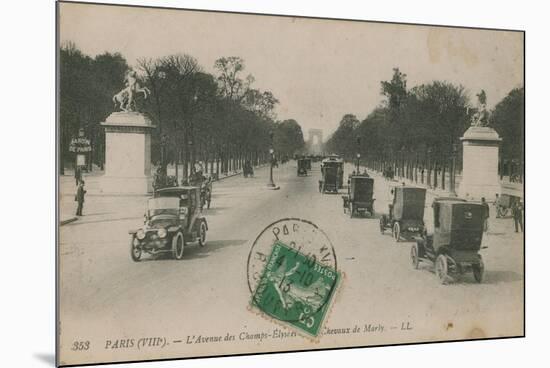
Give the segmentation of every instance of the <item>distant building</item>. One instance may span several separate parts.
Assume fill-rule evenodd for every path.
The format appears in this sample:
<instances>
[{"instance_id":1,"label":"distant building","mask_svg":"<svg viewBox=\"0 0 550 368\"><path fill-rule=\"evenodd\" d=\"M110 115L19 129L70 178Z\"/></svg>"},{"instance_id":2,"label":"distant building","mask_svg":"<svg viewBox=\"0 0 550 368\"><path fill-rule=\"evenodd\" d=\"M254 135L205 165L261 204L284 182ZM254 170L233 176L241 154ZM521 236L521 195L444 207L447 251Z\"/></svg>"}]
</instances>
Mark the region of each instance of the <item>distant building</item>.
<instances>
[{"instance_id":1,"label":"distant building","mask_svg":"<svg viewBox=\"0 0 550 368\"><path fill-rule=\"evenodd\" d=\"M308 137L309 137L306 143L308 153L313 154L321 154L323 151L323 131L320 129L309 129L308 132Z\"/></svg>"}]
</instances>

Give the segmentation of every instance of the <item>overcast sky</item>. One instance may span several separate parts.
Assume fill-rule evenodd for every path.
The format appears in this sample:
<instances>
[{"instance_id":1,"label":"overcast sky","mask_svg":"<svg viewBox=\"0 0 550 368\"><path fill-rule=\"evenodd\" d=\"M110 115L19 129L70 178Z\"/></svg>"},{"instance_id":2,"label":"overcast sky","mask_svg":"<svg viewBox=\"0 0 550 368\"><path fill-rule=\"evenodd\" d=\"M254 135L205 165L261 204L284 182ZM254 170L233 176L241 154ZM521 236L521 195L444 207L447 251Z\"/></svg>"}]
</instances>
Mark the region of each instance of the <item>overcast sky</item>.
<instances>
[{"instance_id":1,"label":"overcast sky","mask_svg":"<svg viewBox=\"0 0 550 368\"><path fill-rule=\"evenodd\" d=\"M92 56L105 52L120 52L133 66L138 58L163 56L176 53L186 53L195 57L207 72L214 72L213 61L222 56L240 56L245 60L246 72L252 74L256 80L254 86L262 90L271 90L280 102L276 111L279 119L295 118L300 124L306 136L309 128L323 128L325 138L334 131L343 115L347 113L355 114L361 120L381 102L380 81L391 79L394 66L407 74L408 88L435 80L445 80L465 86L473 103L477 92L483 88L487 92L489 108L500 100L513 88L523 86L523 34L518 32L493 31L295 18L109 6L60 3L60 41L72 40L85 53Z\"/></svg>"}]
</instances>

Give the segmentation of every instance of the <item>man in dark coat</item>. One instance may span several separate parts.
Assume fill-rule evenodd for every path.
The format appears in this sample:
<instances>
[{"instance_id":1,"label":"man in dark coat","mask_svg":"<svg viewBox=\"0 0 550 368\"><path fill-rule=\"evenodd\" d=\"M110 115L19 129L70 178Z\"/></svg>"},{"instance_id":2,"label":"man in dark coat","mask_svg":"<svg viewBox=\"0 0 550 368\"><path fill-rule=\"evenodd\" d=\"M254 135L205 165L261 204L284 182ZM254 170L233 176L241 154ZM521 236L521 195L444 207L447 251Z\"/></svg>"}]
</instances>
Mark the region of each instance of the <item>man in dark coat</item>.
<instances>
[{"instance_id":1,"label":"man in dark coat","mask_svg":"<svg viewBox=\"0 0 550 368\"><path fill-rule=\"evenodd\" d=\"M84 204L86 191L84 188L84 181L81 180L77 188L77 192L75 197L75 201L77 201L78 205L76 213L77 216L82 216L83 204Z\"/></svg>"},{"instance_id":2,"label":"man in dark coat","mask_svg":"<svg viewBox=\"0 0 550 368\"><path fill-rule=\"evenodd\" d=\"M78 165L76 165L75 168L75 183L78 187L78 185L82 178L82 171L80 166Z\"/></svg>"},{"instance_id":3,"label":"man in dark coat","mask_svg":"<svg viewBox=\"0 0 550 368\"><path fill-rule=\"evenodd\" d=\"M516 232L518 232L518 224L521 231L522 233L523 231L523 207L520 201L516 201L513 206L512 209L512 214L514 219L515 231Z\"/></svg>"}]
</instances>

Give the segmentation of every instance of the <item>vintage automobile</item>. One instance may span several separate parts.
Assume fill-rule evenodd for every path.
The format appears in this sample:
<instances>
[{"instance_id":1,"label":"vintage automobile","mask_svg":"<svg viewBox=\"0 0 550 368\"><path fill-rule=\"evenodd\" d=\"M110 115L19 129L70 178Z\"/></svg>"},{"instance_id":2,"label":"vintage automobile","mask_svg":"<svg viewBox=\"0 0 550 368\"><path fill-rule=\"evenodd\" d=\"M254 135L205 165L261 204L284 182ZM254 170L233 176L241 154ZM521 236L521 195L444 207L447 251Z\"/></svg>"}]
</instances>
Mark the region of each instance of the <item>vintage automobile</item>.
<instances>
[{"instance_id":1,"label":"vintage automobile","mask_svg":"<svg viewBox=\"0 0 550 368\"><path fill-rule=\"evenodd\" d=\"M423 219L424 213L426 193L426 189L412 186L391 186L392 201L389 205L389 214L385 214L380 217L380 232L383 234L386 229L391 229L394 239L398 242L402 239L411 239L412 237L421 235L425 228Z\"/></svg>"},{"instance_id":2,"label":"vintage automobile","mask_svg":"<svg viewBox=\"0 0 550 368\"><path fill-rule=\"evenodd\" d=\"M307 163L306 159L298 159L297 162L297 176L307 176Z\"/></svg>"},{"instance_id":3,"label":"vintage automobile","mask_svg":"<svg viewBox=\"0 0 550 368\"><path fill-rule=\"evenodd\" d=\"M306 168L307 170L311 170L312 168L312 164L311 166L312 159L310 157L306 157L305 160L306 164Z\"/></svg>"},{"instance_id":4,"label":"vintage automobile","mask_svg":"<svg viewBox=\"0 0 550 368\"><path fill-rule=\"evenodd\" d=\"M189 242L196 242L202 247L206 245L206 238L208 227L206 219L201 213L200 196L200 188L191 186L160 189L154 193L154 197L148 200L148 207L145 217L145 223L142 228L130 231L131 240L130 244L132 261L140 261L143 252L150 254L169 253L177 260L182 260L185 248Z\"/></svg>"},{"instance_id":5,"label":"vintage automobile","mask_svg":"<svg viewBox=\"0 0 550 368\"><path fill-rule=\"evenodd\" d=\"M338 168L333 166L328 166L326 167L322 167L321 170L322 179L319 182L319 192L323 193L338 193L339 173Z\"/></svg>"},{"instance_id":6,"label":"vintage automobile","mask_svg":"<svg viewBox=\"0 0 550 368\"><path fill-rule=\"evenodd\" d=\"M373 198L374 180L367 175L353 175L349 177L348 195L342 196L343 200L344 213L349 210L350 218L357 214L364 214L368 212L370 216L374 216L374 203L375 199Z\"/></svg>"},{"instance_id":7,"label":"vintage automobile","mask_svg":"<svg viewBox=\"0 0 550 368\"><path fill-rule=\"evenodd\" d=\"M436 276L442 284L448 283L453 276L457 276L471 270L475 279L478 283L482 282L484 271L484 265L480 251L483 237L484 211L483 205L479 203L469 202L463 199L445 197L434 200L433 204L434 226L433 233L429 234L426 230L422 236L416 238L416 243L411 247L410 256L413 267L417 270L421 261L428 261L434 263Z\"/></svg>"},{"instance_id":8,"label":"vintage automobile","mask_svg":"<svg viewBox=\"0 0 550 368\"><path fill-rule=\"evenodd\" d=\"M339 156L335 155L331 155L321 161L321 171L326 168L335 168L337 173L337 189L343 188L344 170L343 171L344 163L344 162Z\"/></svg>"}]
</instances>

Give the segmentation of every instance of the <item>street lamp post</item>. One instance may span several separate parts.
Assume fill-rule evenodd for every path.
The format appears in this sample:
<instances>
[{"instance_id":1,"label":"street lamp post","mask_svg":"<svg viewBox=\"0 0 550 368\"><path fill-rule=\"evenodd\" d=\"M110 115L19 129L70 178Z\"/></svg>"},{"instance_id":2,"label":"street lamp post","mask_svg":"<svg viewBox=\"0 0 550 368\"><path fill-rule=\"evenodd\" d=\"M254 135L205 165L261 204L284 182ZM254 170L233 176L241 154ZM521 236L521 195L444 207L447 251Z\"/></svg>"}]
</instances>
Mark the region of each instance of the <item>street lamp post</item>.
<instances>
[{"instance_id":1,"label":"street lamp post","mask_svg":"<svg viewBox=\"0 0 550 368\"><path fill-rule=\"evenodd\" d=\"M270 155L270 174L269 181L267 184L267 189L273 190L277 190L281 188L275 184L273 178L273 171L274 159L273 138L273 134L272 130L269 134L270 140L270 147L269 151Z\"/></svg>"},{"instance_id":2,"label":"street lamp post","mask_svg":"<svg viewBox=\"0 0 550 368\"><path fill-rule=\"evenodd\" d=\"M415 156L414 171L414 180L416 184L418 181L418 173L419 159L419 155L417 149L415 152Z\"/></svg>"},{"instance_id":3,"label":"street lamp post","mask_svg":"<svg viewBox=\"0 0 550 368\"><path fill-rule=\"evenodd\" d=\"M357 152L356 157L357 158L356 165L356 173L359 174L360 158L361 157L360 153L361 137L358 136L356 139L357 148Z\"/></svg>"},{"instance_id":4,"label":"street lamp post","mask_svg":"<svg viewBox=\"0 0 550 368\"><path fill-rule=\"evenodd\" d=\"M405 173L405 146L401 146L400 154L399 165L399 178L404 178L406 174Z\"/></svg>"},{"instance_id":5,"label":"street lamp post","mask_svg":"<svg viewBox=\"0 0 550 368\"><path fill-rule=\"evenodd\" d=\"M189 122L189 130L187 134L188 136L189 157L190 173L193 174L195 173L195 158L196 160L194 141L194 121L197 110L198 94L196 90L192 98L193 101L191 118Z\"/></svg>"},{"instance_id":6,"label":"street lamp post","mask_svg":"<svg viewBox=\"0 0 550 368\"><path fill-rule=\"evenodd\" d=\"M431 157L432 149L430 148L428 148L427 153L427 183L428 187L432 188L432 179L431 181L432 167Z\"/></svg>"},{"instance_id":7,"label":"street lamp post","mask_svg":"<svg viewBox=\"0 0 550 368\"><path fill-rule=\"evenodd\" d=\"M160 155L161 157L160 162L162 171L165 175L167 174L166 155L166 150L167 138L166 134L161 135L161 139L160 143L161 147Z\"/></svg>"}]
</instances>

